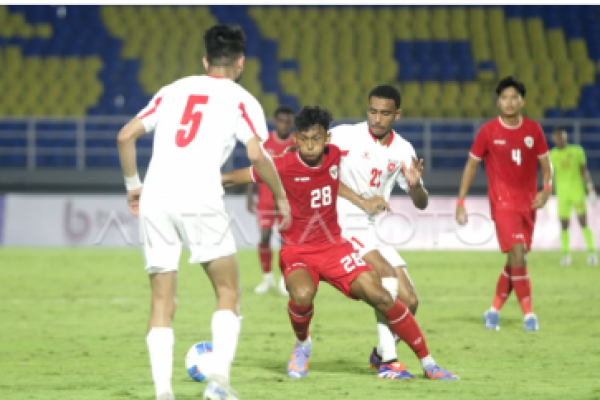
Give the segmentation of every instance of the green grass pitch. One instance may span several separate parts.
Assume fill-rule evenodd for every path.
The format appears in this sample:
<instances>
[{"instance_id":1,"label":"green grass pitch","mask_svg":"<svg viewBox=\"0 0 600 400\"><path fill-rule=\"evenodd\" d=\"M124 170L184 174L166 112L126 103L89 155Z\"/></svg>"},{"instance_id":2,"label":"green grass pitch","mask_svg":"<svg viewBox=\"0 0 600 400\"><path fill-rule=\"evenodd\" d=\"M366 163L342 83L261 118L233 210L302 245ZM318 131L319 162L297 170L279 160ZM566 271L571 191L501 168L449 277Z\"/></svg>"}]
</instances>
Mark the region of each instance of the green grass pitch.
<instances>
[{"instance_id":1,"label":"green grass pitch","mask_svg":"<svg viewBox=\"0 0 600 400\"><path fill-rule=\"evenodd\" d=\"M286 363L295 341L286 312L286 299L273 294L258 296L252 292L261 277L256 251L239 253L242 287L242 330L231 382L243 399L525 399L600 399L600 269L586 266L584 254L576 256L572 268L558 267L559 253L535 252L528 257L533 288L533 302L542 329L536 333L524 333L521 310L512 296L501 314L501 331L485 331L480 317L491 301L504 258L500 253L470 252L404 252L421 300L417 317L436 361L460 375L458 382L433 382L422 379L419 362L404 344L398 346L399 357L418 378L413 381L394 382L377 379L368 364L368 356L377 339L373 313L366 305L349 300L322 282L312 323L313 351L308 378L291 382L285 374ZM92 400L153 399L154 393L145 339L149 302L149 287L139 250L73 249L0 249L0 399L12 400L31 399ZM204 385L190 381L184 367L184 357L189 347L197 341L210 340L210 320L215 302L213 292L201 268L184 262L180 271L178 309L174 325L176 340L173 384L177 400L200 399Z\"/></svg>"}]
</instances>

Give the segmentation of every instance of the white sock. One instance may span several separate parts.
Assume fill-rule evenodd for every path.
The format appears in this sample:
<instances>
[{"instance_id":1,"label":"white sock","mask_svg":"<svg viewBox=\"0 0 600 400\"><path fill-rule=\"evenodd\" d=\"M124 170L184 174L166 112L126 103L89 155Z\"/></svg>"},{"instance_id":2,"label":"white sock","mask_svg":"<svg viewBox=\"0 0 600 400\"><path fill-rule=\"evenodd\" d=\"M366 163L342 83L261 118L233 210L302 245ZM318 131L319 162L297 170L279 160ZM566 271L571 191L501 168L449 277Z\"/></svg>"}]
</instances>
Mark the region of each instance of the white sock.
<instances>
[{"instance_id":1,"label":"white sock","mask_svg":"<svg viewBox=\"0 0 600 400\"><path fill-rule=\"evenodd\" d=\"M211 325L212 329L214 373L229 379L230 368L235 356L241 324L239 317L234 314L231 310L219 310L214 313Z\"/></svg>"},{"instance_id":2,"label":"white sock","mask_svg":"<svg viewBox=\"0 0 600 400\"><path fill-rule=\"evenodd\" d=\"M273 272L268 272L263 274L263 280L265 281L274 282Z\"/></svg>"},{"instance_id":3,"label":"white sock","mask_svg":"<svg viewBox=\"0 0 600 400\"><path fill-rule=\"evenodd\" d=\"M309 335L306 340L302 341L301 341L297 339L297 344L302 347L304 347L311 344L311 336Z\"/></svg>"},{"instance_id":4,"label":"white sock","mask_svg":"<svg viewBox=\"0 0 600 400\"><path fill-rule=\"evenodd\" d=\"M385 317L381 312L376 311L377 327L379 342L377 346L377 352L381 359L385 362L392 360L397 359L396 346L396 341L394 333L389 328L387 319ZM391 277L382 278L382 285L390 294L394 300L397 298L398 282L397 278Z\"/></svg>"},{"instance_id":5,"label":"white sock","mask_svg":"<svg viewBox=\"0 0 600 400\"><path fill-rule=\"evenodd\" d=\"M146 339L149 351L153 378L155 386L156 394L158 396L164 393L172 393L171 383L173 364L173 356L174 336L172 328L152 328L148 334Z\"/></svg>"},{"instance_id":6,"label":"white sock","mask_svg":"<svg viewBox=\"0 0 600 400\"><path fill-rule=\"evenodd\" d=\"M431 355L428 355L420 360L423 368L424 368L429 365L434 365L435 363L435 361Z\"/></svg>"},{"instance_id":7,"label":"white sock","mask_svg":"<svg viewBox=\"0 0 600 400\"><path fill-rule=\"evenodd\" d=\"M535 316L535 314L533 313L529 313L525 315L524 318L525 321L529 319L530 318L536 317Z\"/></svg>"}]
</instances>

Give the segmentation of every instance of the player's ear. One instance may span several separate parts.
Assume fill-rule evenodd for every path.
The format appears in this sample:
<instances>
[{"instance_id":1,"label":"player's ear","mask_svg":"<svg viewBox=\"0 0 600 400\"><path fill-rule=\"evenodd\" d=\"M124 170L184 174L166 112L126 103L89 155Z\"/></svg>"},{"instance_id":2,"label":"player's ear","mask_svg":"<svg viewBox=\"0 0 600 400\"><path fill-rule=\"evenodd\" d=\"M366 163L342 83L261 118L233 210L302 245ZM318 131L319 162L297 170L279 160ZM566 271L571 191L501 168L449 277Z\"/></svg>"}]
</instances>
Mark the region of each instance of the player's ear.
<instances>
[{"instance_id":1,"label":"player's ear","mask_svg":"<svg viewBox=\"0 0 600 400\"><path fill-rule=\"evenodd\" d=\"M330 144L331 136L330 132L327 132L326 137L326 141L327 145L329 142Z\"/></svg>"},{"instance_id":2,"label":"player's ear","mask_svg":"<svg viewBox=\"0 0 600 400\"><path fill-rule=\"evenodd\" d=\"M210 66L208 61L206 57L203 57L202 62L203 60L203 65L206 71L208 72L209 68L209 66Z\"/></svg>"},{"instance_id":3,"label":"player's ear","mask_svg":"<svg viewBox=\"0 0 600 400\"><path fill-rule=\"evenodd\" d=\"M240 72L243 71L244 67L245 60L245 56L242 56L238 59L237 64L238 69Z\"/></svg>"},{"instance_id":4,"label":"player's ear","mask_svg":"<svg viewBox=\"0 0 600 400\"><path fill-rule=\"evenodd\" d=\"M397 111L396 111L394 119L396 120L400 119L402 115L402 111L401 109L397 109Z\"/></svg>"}]
</instances>

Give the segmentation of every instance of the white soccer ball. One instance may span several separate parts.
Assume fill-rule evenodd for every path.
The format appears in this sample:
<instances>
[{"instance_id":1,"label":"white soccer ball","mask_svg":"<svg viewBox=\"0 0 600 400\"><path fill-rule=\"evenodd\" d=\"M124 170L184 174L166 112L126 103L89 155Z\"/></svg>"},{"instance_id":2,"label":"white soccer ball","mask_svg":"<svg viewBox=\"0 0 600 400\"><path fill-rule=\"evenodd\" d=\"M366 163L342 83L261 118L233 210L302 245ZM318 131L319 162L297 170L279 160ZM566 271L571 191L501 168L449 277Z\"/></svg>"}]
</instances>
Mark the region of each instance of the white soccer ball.
<instances>
[{"instance_id":1,"label":"white soccer ball","mask_svg":"<svg viewBox=\"0 0 600 400\"><path fill-rule=\"evenodd\" d=\"M199 342L191 347L186 356L185 363L186 369L191 378L198 382L202 382L207 378L201 371L200 365L206 365L206 358L208 354L212 352L212 342Z\"/></svg>"}]
</instances>

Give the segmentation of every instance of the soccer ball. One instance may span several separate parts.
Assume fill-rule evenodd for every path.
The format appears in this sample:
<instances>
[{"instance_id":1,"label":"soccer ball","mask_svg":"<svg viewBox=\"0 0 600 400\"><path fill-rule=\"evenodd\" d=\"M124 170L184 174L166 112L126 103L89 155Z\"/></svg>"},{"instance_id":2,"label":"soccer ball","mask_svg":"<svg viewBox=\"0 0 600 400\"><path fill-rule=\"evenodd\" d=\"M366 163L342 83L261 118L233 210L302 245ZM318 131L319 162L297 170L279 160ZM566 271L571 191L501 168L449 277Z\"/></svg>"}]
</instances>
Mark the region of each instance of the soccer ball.
<instances>
[{"instance_id":1,"label":"soccer ball","mask_svg":"<svg viewBox=\"0 0 600 400\"><path fill-rule=\"evenodd\" d=\"M186 356L185 363L187 371L191 378L198 382L202 382L207 378L201 371L199 367L201 359L207 355L207 354L212 352L212 342L199 342L191 347Z\"/></svg>"}]
</instances>

